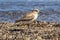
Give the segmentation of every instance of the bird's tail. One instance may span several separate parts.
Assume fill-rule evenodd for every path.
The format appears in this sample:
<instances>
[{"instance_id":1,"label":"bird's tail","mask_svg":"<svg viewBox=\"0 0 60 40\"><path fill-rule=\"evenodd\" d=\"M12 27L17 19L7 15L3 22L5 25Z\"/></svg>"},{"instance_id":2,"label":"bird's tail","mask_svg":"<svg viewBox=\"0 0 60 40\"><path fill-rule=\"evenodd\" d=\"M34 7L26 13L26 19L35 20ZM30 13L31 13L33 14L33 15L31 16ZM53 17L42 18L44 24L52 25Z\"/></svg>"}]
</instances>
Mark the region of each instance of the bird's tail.
<instances>
[{"instance_id":1,"label":"bird's tail","mask_svg":"<svg viewBox=\"0 0 60 40\"><path fill-rule=\"evenodd\" d=\"M33 19L22 19L20 20L16 20L15 23L23 21L27 21L25 22L30 21Z\"/></svg>"},{"instance_id":2,"label":"bird's tail","mask_svg":"<svg viewBox=\"0 0 60 40\"><path fill-rule=\"evenodd\" d=\"M20 20L16 20L15 23L22 21Z\"/></svg>"}]
</instances>

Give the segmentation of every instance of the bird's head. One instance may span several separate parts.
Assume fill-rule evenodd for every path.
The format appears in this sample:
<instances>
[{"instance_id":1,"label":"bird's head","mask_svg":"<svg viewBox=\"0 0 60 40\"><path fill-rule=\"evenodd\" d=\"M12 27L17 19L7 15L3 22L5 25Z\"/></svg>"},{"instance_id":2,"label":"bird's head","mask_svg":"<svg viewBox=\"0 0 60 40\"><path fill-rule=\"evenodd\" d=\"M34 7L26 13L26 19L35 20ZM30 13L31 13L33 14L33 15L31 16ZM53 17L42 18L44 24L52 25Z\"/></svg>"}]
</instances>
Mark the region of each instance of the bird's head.
<instances>
[{"instance_id":1,"label":"bird's head","mask_svg":"<svg viewBox=\"0 0 60 40\"><path fill-rule=\"evenodd\" d=\"M35 12L39 13L39 10L35 8L34 10L33 8L33 12Z\"/></svg>"}]
</instances>

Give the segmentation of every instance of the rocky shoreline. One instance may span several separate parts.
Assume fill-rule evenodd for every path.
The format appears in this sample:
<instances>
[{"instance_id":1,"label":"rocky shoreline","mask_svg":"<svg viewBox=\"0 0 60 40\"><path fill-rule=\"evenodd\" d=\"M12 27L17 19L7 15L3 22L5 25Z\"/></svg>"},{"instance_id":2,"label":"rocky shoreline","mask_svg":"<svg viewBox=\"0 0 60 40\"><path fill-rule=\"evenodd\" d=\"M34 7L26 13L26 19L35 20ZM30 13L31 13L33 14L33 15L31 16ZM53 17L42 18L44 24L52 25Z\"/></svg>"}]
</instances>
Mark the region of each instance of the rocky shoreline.
<instances>
[{"instance_id":1,"label":"rocky shoreline","mask_svg":"<svg viewBox=\"0 0 60 40\"><path fill-rule=\"evenodd\" d=\"M43 22L35 21L37 22L33 22L30 24L21 24L20 22L18 23L0 23L0 40L60 40L60 23L52 22Z\"/></svg>"}]
</instances>

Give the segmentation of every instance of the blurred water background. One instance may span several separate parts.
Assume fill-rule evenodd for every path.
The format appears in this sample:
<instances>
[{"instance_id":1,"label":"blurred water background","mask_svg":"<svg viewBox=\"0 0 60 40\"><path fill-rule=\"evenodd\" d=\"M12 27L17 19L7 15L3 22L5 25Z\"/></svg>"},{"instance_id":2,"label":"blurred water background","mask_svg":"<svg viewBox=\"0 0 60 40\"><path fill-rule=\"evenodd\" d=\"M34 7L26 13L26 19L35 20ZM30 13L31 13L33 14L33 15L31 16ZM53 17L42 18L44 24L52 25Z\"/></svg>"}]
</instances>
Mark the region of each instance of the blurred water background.
<instances>
[{"instance_id":1,"label":"blurred water background","mask_svg":"<svg viewBox=\"0 0 60 40\"><path fill-rule=\"evenodd\" d=\"M40 11L41 10L42 13L40 13L38 19L36 20L41 21L54 22L60 22L60 0L0 0L0 22L15 22L15 20L21 18L22 14L28 11L32 11L31 10L35 8L33 7L37 7Z\"/></svg>"}]
</instances>

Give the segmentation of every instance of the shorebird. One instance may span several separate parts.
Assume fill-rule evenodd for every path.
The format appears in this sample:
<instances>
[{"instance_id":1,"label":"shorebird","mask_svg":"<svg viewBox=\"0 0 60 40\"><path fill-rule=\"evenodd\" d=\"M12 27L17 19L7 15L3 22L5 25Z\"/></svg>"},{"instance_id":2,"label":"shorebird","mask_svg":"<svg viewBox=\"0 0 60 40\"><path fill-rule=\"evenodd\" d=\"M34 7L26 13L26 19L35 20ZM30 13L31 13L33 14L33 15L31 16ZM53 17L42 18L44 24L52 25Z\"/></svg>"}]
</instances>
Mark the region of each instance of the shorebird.
<instances>
[{"instance_id":1,"label":"shorebird","mask_svg":"<svg viewBox=\"0 0 60 40\"><path fill-rule=\"evenodd\" d=\"M21 21L24 22L32 22L37 19L39 11L39 10L35 8L36 9L34 9L30 12L28 12L24 15L23 16L21 19L17 20L16 19L16 23Z\"/></svg>"}]
</instances>

